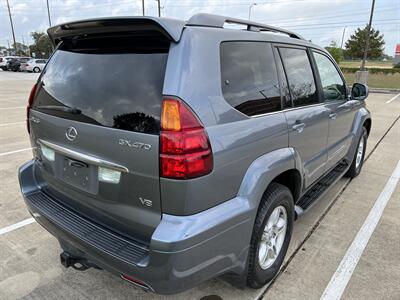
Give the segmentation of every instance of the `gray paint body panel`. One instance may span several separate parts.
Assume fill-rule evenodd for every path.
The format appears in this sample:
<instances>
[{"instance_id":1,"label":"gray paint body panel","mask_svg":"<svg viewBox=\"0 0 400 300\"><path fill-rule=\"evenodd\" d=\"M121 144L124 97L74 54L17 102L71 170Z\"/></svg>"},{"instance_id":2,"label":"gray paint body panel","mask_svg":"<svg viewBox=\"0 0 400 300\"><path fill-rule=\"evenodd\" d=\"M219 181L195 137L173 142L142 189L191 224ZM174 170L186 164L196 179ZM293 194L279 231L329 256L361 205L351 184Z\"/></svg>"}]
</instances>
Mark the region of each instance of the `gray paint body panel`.
<instances>
[{"instance_id":1,"label":"gray paint body panel","mask_svg":"<svg viewBox=\"0 0 400 300\"><path fill-rule=\"evenodd\" d=\"M120 184L97 182L97 178L90 178L95 182L90 191L84 191L74 186L65 183L60 177L61 165L66 156L56 152L56 162L47 161L38 151L37 157L42 157L42 174L43 184L49 192L61 198L73 208L94 219L98 219L117 230L125 233L136 234L138 239L148 241L161 218L161 207L159 185L158 146L158 136L120 130L93 125L56 117L36 111L31 111L31 117L36 118L39 122L31 122L31 138L33 142L32 146L40 148L39 140L45 141L62 146L76 152L110 161L118 165L125 166L130 173L121 172ZM150 150L146 150L119 145L120 138L152 145ZM73 125L78 130L78 135L74 141L70 141L65 137L66 129ZM151 207L142 205L139 198L149 199L153 202ZM97 170L93 170L92 177L97 177Z\"/></svg>"}]
</instances>

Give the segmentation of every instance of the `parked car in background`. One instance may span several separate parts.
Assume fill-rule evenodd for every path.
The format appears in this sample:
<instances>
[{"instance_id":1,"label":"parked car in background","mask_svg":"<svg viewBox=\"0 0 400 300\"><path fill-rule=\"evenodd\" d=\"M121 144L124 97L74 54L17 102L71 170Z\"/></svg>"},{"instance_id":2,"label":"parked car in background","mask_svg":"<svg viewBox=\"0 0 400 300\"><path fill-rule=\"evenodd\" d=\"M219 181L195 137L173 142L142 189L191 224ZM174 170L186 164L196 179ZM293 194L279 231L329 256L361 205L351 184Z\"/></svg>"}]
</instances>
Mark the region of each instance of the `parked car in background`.
<instances>
[{"instance_id":1,"label":"parked car in background","mask_svg":"<svg viewBox=\"0 0 400 300\"><path fill-rule=\"evenodd\" d=\"M26 62L27 63L22 63L20 67L21 72L22 71L25 71L37 73L41 72L45 66L47 61L47 59L31 59Z\"/></svg>"},{"instance_id":2,"label":"parked car in background","mask_svg":"<svg viewBox=\"0 0 400 300\"><path fill-rule=\"evenodd\" d=\"M3 69L1 70L6 71L7 69L7 62L13 58L18 58L15 56L6 56L4 57L0 57L0 69Z\"/></svg>"},{"instance_id":3,"label":"parked car in background","mask_svg":"<svg viewBox=\"0 0 400 300\"><path fill-rule=\"evenodd\" d=\"M11 71L12 71L16 72L20 70L20 67L22 63L25 63L32 58L28 57L15 57L10 59L9 59L6 64L6 70Z\"/></svg>"}]
</instances>

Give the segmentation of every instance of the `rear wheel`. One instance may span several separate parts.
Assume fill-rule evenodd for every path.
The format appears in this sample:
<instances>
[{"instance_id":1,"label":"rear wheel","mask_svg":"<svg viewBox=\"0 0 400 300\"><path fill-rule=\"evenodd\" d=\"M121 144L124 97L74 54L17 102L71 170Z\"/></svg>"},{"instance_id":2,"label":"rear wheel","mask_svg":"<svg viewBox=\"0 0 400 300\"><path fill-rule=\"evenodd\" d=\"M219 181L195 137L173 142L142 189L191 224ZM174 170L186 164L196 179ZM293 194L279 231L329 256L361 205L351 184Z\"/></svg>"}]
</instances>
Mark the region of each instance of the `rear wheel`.
<instances>
[{"instance_id":1,"label":"rear wheel","mask_svg":"<svg viewBox=\"0 0 400 300\"><path fill-rule=\"evenodd\" d=\"M364 160L367 143L368 134L366 128L364 127L363 126L361 136L358 142L356 151L351 165L349 169L345 175L347 177L353 178L357 176L358 176L361 171Z\"/></svg>"},{"instance_id":2,"label":"rear wheel","mask_svg":"<svg viewBox=\"0 0 400 300\"><path fill-rule=\"evenodd\" d=\"M292 233L294 217L293 196L288 188L278 183L272 183L262 197L262 201L255 223L252 235L249 259L248 285L253 288L260 288L274 278L278 272L282 264L288 248Z\"/></svg>"},{"instance_id":3,"label":"rear wheel","mask_svg":"<svg viewBox=\"0 0 400 300\"><path fill-rule=\"evenodd\" d=\"M33 67L33 72L36 73L40 72L40 68L36 67L34 69Z\"/></svg>"}]
</instances>

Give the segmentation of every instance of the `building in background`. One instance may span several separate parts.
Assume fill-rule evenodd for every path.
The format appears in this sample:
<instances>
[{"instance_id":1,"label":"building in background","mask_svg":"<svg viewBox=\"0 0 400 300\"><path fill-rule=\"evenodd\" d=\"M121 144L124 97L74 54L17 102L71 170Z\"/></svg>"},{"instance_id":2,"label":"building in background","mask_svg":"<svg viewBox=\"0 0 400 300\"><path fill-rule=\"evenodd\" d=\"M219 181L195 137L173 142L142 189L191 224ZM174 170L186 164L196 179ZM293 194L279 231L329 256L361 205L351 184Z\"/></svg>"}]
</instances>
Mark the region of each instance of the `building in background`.
<instances>
[{"instance_id":1,"label":"building in background","mask_svg":"<svg viewBox=\"0 0 400 300\"><path fill-rule=\"evenodd\" d=\"M396 46L394 59L393 60L394 65L396 65L400 63L400 44L397 44Z\"/></svg>"}]
</instances>

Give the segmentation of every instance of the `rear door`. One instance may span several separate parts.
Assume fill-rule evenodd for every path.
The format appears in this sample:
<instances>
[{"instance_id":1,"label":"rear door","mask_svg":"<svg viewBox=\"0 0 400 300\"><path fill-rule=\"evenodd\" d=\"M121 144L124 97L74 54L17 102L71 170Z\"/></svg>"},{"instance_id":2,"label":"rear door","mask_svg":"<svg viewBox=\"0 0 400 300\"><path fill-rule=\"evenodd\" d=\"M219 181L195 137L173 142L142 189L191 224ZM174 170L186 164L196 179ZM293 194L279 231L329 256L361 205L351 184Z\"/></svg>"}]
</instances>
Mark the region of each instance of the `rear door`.
<instances>
[{"instance_id":1,"label":"rear door","mask_svg":"<svg viewBox=\"0 0 400 300\"><path fill-rule=\"evenodd\" d=\"M290 96L292 100L285 112L288 124L289 132L289 146L294 148L300 156L302 167L304 174L304 187L307 188L324 174L327 156L326 147L328 132L328 110L319 100L319 96L307 50L305 48L289 47L280 47L279 51L285 72L288 84Z\"/></svg>"},{"instance_id":2,"label":"rear door","mask_svg":"<svg viewBox=\"0 0 400 300\"><path fill-rule=\"evenodd\" d=\"M42 160L42 175L47 185L44 187L48 193L80 213L119 232L136 237L141 240L149 240L161 217L159 181L159 134L163 84L170 42L161 37L140 37L124 36L114 37L103 37L65 42L55 52L39 80L30 120L32 138Z\"/></svg>"}]
</instances>

